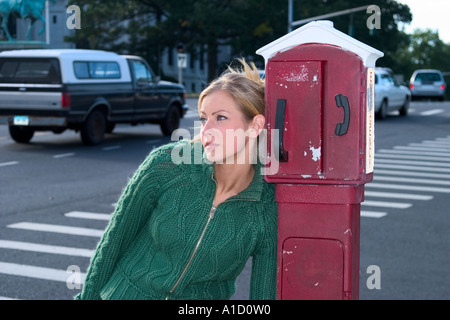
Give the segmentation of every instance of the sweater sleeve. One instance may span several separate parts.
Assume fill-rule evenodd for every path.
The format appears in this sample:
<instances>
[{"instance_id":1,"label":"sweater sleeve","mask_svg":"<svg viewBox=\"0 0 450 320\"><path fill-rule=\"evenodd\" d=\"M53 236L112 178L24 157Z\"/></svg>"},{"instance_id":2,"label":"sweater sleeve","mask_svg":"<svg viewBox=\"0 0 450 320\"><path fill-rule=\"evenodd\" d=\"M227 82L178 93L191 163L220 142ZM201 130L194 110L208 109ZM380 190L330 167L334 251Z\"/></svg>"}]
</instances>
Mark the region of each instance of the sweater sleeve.
<instances>
[{"instance_id":1,"label":"sweater sleeve","mask_svg":"<svg viewBox=\"0 0 450 320\"><path fill-rule=\"evenodd\" d=\"M252 262L252 272L250 284L250 300L276 300L277 258L277 219L278 208L276 202L274 201L264 205L266 212L261 215L265 217L262 228L263 230L261 243L253 255Z\"/></svg>"},{"instance_id":2,"label":"sweater sleeve","mask_svg":"<svg viewBox=\"0 0 450 320\"><path fill-rule=\"evenodd\" d=\"M139 167L125 188L119 200L115 211L98 245L87 272L82 292L75 297L76 300L95 300L100 299L100 292L111 276L117 263L148 220L157 200L157 196L161 181L167 178L167 169L175 165L170 160L170 150L161 148L153 151Z\"/></svg>"}]
</instances>

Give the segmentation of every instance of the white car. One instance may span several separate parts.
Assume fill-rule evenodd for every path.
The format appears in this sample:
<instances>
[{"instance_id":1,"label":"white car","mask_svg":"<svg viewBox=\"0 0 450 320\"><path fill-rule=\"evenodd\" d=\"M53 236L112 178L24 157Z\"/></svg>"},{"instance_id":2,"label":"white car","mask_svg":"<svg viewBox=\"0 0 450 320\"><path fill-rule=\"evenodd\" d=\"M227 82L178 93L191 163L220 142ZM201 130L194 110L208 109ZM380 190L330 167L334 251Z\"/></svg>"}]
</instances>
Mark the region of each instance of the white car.
<instances>
[{"instance_id":1,"label":"white car","mask_svg":"<svg viewBox=\"0 0 450 320\"><path fill-rule=\"evenodd\" d=\"M398 85L395 80L390 69L384 68L375 68L375 111L378 118L382 119L386 118L388 112L394 111L398 110L401 116L405 116L408 114L408 110L411 99L411 92L406 86Z\"/></svg>"},{"instance_id":2,"label":"white car","mask_svg":"<svg viewBox=\"0 0 450 320\"><path fill-rule=\"evenodd\" d=\"M442 73L438 70L424 69L420 69L415 71L411 77L410 82L410 87L413 98L436 98L440 101L443 101L445 98L445 91L447 86L444 79Z\"/></svg>"}]
</instances>

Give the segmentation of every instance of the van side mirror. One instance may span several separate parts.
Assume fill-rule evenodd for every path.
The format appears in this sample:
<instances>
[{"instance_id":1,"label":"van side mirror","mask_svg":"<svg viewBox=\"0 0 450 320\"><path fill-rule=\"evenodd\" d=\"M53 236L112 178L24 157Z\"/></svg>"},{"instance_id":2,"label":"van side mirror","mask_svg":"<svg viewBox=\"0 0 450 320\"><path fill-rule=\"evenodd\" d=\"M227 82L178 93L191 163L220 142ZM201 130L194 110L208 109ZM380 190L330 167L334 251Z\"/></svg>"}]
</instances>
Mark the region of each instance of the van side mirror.
<instances>
[{"instance_id":1,"label":"van side mirror","mask_svg":"<svg viewBox=\"0 0 450 320\"><path fill-rule=\"evenodd\" d=\"M137 85L142 87L147 86L149 86L149 82L147 78L138 78L137 81Z\"/></svg>"}]
</instances>

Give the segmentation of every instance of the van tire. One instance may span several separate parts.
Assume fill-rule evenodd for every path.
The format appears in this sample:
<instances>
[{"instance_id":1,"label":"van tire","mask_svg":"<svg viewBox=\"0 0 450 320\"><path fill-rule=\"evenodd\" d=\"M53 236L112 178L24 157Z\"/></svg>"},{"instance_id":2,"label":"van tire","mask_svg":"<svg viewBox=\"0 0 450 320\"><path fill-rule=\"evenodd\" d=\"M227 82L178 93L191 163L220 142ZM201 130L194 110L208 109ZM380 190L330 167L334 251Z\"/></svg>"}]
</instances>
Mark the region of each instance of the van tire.
<instances>
[{"instance_id":1,"label":"van tire","mask_svg":"<svg viewBox=\"0 0 450 320\"><path fill-rule=\"evenodd\" d=\"M162 121L160 125L162 131L165 136L169 136L172 135L173 131L174 131L179 128L180 122L180 113L177 106L175 105L171 105L167 113L165 118Z\"/></svg>"},{"instance_id":2,"label":"van tire","mask_svg":"<svg viewBox=\"0 0 450 320\"><path fill-rule=\"evenodd\" d=\"M16 126L9 126L9 131L11 138L15 141L19 143L29 143L32 138L34 134L34 130L29 128L30 127Z\"/></svg>"},{"instance_id":3,"label":"van tire","mask_svg":"<svg viewBox=\"0 0 450 320\"><path fill-rule=\"evenodd\" d=\"M408 114L409 107L410 103L410 98L407 96L405 99L405 101L402 107L399 111L400 116L407 116Z\"/></svg>"},{"instance_id":4,"label":"van tire","mask_svg":"<svg viewBox=\"0 0 450 320\"><path fill-rule=\"evenodd\" d=\"M386 99L385 98L382 102L381 106L377 114L378 118L381 119L385 119L387 117L388 107L388 103Z\"/></svg>"},{"instance_id":5,"label":"van tire","mask_svg":"<svg viewBox=\"0 0 450 320\"><path fill-rule=\"evenodd\" d=\"M103 140L106 130L106 120L105 116L100 110L95 110L91 113L90 113L86 120L81 127L80 133L83 144L91 146L100 144Z\"/></svg>"}]
</instances>

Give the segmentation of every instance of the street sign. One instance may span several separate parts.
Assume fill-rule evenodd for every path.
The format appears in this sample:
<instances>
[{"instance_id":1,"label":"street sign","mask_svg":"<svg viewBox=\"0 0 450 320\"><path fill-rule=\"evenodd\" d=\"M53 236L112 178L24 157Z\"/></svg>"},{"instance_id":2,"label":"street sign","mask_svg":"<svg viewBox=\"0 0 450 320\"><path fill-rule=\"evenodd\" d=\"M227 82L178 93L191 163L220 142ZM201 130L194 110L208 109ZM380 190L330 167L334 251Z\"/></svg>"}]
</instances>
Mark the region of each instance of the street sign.
<instances>
[{"instance_id":1,"label":"street sign","mask_svg":"<svg viewBox=\"0 0 450 320\"><path fill-rule=\"evenodd\" d=\"M187 66L187 54L183 53L178 53L178 68L186 68Z\"/></svg>"}]
</instances>

